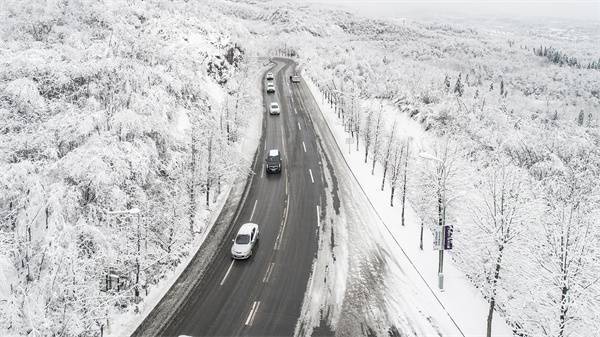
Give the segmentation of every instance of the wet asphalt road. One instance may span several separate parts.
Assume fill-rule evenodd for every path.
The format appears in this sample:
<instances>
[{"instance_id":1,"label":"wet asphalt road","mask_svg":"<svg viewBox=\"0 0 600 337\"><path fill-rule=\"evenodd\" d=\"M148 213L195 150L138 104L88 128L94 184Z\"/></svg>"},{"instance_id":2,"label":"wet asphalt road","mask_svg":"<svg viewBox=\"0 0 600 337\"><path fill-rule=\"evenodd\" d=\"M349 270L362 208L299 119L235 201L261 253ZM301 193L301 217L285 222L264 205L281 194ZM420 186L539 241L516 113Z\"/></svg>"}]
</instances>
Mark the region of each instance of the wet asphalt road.
<instances>
[{"instance_id":1,"label":"wet asphalt road","mask_svg":"<svg viewBox=\"0 0 600 337\"><path fill-rule=\"evenodd\" d=\"M314 130L304 106L294 101L293 90L299 90L305 84L291 83L289 77L294 71L295 64L289 60L276 58L270 71L275 74L276 94L268 94L263 90L264 107L263 134L253 165L254 176L249 178L235 210L231 204L235 199L229 200L208 239L220 243L210 242L216 249L214 254L202 255L203 246L179 279L155 309L135 332L134 336L160 335L165 336L189 335L194 336L289 336L293 335L316 253L320 205L324 189L320 171L321 164ZM260 230L260 239L252 257L248 260L234 261L230 255L231 241L242 224L247 222L258 223ZM283 157L283 169L281 174L265 174L264 161L269 149L280 149ZM279 116L268 115L268 107L273 100L279 102L281 111Z\"/></svg>"}]
</instances>

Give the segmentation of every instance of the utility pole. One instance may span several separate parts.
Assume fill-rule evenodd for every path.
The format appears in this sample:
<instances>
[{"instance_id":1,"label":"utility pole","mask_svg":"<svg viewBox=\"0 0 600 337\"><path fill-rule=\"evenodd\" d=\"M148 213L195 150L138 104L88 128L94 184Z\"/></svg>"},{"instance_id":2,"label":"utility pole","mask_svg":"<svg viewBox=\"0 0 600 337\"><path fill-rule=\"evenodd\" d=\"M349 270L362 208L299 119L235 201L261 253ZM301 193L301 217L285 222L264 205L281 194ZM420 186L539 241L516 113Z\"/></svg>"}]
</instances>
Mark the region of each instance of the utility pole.
<instances>
[{"instance_id":1,"label":"utility pole","mask_svg":"<svg viewBox=\"0 0 600 337\"><path fill-rule=\"evenodd\" d=\"M438 211L439 235L440 243L438 259L438 287L442 292L444 289L443 260L444 258L444 242L445 208L445 203L446 187L444 182L445 176L445 165L444 161L428 153L421 153L418 155L422 158L438 162L438 168L436 169L438 184L437 188L438 206Z\"/></svg>"}]
</instances>

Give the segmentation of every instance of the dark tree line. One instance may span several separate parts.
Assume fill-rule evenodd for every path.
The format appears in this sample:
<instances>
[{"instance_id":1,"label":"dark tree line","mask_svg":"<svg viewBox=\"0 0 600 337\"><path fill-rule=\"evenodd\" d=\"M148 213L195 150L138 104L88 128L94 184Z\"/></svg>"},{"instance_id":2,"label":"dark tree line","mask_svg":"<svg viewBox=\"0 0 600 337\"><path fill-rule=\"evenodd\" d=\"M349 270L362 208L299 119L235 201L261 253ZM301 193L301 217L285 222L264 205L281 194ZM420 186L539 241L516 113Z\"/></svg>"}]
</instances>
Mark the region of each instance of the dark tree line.
<instances>
[{"instance_id":1,"label":"dark tree line","mask_svg":"<svg viewBox=\"0 0 600 337\"><path fill-rule=\"evenodd\" d=\"M560 65L565 65L573 67L581 68L581 64L579 62L575 57L571 57L565 53L559 50L552 47L545 47L541 46L538 48L533 48L533 51L536 56L545 57L551 62Z\"/></svg>"},{"instance_id":2,"label":"dark tree line","mask_svg":"<svg viewBox=\"0 0 600 337\"><path fill-rule=\"evenodd\" d=\"M538 48L533 48L533 52L535 56L545 57L551 62L557 64L561 66L566 65L571 67L593 69L600 70L600 59L591 62L586 65L581 64L575 57L571 57L565 53L553 47L546 47L541 46Z\"/></svg>"}]
</instances>

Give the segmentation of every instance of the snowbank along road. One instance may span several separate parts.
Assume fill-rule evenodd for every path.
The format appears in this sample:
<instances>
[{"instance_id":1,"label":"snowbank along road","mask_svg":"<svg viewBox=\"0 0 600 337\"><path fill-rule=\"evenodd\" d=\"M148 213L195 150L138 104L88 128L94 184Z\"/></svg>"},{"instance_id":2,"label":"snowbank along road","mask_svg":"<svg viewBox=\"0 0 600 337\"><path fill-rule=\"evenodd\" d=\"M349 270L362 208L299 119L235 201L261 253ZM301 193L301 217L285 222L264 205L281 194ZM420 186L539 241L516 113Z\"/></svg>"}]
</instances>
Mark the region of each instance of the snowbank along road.
<instances>
[{"instance_id":1,"label":"snowbank along road","mask_svg":"<svg viewBox=\"0 0 600 337\"><path fill-rule=\"evenodd\" d=\"M202 275L197 275L195 283L184 299L178 302L168 298L176 295L178 287L194 276L186 271L146 320L135 332L134 336L160 335L227 336L243 335L278 336L293 335L317 248L318 218L317 209L324 189L319 174L320 160L315 142L314 130L305 113L294 106L291 93L294 85L288 81L295 65L289 61L275 58L273 67L267 71L275 73L276 92L268 95L263 89L265 113L262 138L253 165L253 176L249 178L244 196L232 221L228 225L217 220L216 226L230 226ZM254 222L260 226L260 240L251 258L247 260L232 260L230 250L232 240L240 226L247 222ZM283 169L281 174L266 174L264 164L268 149L279 149L283 157ZM281 115L270 116L267 109L271 102L280 102ZM193 259L188 269L192 269L198 259ZM159 313L171 312L167 316Z\"/></svg>"}]
</instances>

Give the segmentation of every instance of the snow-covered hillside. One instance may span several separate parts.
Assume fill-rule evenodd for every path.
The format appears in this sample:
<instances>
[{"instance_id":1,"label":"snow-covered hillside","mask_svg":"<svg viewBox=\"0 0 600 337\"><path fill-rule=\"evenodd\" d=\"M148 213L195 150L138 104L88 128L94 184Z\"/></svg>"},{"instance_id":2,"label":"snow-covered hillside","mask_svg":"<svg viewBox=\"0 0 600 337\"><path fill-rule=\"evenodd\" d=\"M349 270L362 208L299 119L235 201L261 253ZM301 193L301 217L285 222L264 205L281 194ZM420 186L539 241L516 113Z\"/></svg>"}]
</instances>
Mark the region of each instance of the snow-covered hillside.
<instances>
[{"instance_id":1,"label":"snow-covered hillside","mask_svg":"<svg viewBox=\"0 0 600 337\"><path fill-rule=\"evenodd\" d=\"M130 310L166 275L190 254L190 242L205 231L216 198L234 178L247 173L249 165L240 152L241 137L250 118L255 118L262 109L259 97L247 78L257 76L263 62L246 55L253 52L246 29L202 3L147 1L3 1L1 12L0 97L0 335L98 335L107 328L111 314Z\"/></svg>"}]
</instances>

